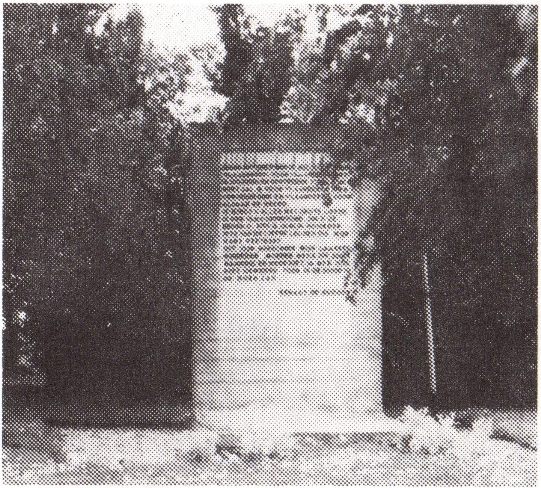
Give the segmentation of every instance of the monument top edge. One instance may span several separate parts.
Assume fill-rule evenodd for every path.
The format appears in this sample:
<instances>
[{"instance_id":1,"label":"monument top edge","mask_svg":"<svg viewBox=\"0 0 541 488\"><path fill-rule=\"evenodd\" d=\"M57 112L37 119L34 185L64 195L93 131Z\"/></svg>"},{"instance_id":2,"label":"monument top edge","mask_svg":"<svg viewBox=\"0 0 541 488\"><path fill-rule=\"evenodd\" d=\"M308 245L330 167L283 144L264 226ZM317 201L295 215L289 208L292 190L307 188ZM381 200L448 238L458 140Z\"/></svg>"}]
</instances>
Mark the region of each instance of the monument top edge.
<instances>
[{"instance_id":1,"label":"monument top edge","mask_svg":"<svg viewBox=\"0 0 541 488\"><path fill-rule=\"evenodd\" d=\"M368 125L357 125L353 126L342 124L321 124L317 125L298 123L284 124L280 123L254 124L222 124L209 122L203 123L191 123L187 126L194 133L214 134L218 135L229 134L249 134L268 133L275 134L294 133L298 134L302 133L311 134L321 134L344 135L354 133L369 136L375 133L372 127Z\"/></svg>"},{"instance_id":2,"label":"monument top edge","mask_svg":"<svg viewBox=\"0 0 541 488\"><path fill-rule=\"evenodd\" d=\"M328 125L292 124L253 124L222 125L214 123L197 123L189 125L189 131L195 143L208 150L216 151L225 147L241 150L253 149L257 151L262 150L276 150L327 151L335 146L338 141L346 141L352 133L353 128L338 124ZM373 133L372 129L356 127L355 136L368 139Z\"/></svg>"}]
</instances>

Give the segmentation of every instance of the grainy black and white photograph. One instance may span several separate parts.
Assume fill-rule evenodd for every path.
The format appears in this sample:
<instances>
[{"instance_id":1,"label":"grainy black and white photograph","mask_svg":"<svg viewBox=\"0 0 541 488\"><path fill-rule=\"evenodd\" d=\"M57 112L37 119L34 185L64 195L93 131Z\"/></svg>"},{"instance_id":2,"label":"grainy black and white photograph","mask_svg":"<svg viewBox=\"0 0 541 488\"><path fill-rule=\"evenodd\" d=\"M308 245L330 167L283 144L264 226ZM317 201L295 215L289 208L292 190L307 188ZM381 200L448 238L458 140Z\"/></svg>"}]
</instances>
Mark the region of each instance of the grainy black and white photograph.
<instances>
[{"instance_id":1,"label":"grainy black and white photograph","mask_svg":"<svg viewBox=\"0 0 541 488\"><path fill-rule=\"evenodd\" d=\"M4 484L57 484L534 486L537 480L537 180L538 8L529 4L327 3L40 3L3 3L2 316L2 475Z\"/></svg>"}]
</instances>

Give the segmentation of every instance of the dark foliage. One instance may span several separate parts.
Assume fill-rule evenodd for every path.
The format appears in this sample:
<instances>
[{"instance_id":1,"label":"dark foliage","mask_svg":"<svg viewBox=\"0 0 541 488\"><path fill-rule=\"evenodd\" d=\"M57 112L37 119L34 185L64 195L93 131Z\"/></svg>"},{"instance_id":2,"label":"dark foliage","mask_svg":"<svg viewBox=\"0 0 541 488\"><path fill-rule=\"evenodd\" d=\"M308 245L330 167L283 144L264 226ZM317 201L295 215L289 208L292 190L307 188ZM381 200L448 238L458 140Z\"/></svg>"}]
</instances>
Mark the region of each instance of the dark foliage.
<instances>
[{"instance_id":1,"label":"dark foliage","mask_svg":"<svg viewBox=\"0 0 541 488\"><path fill-rule=\"evenodd\" d=\"M73 359L81 350L91 355L81 363L81 378L94 376L96 385L106 388L99 373L107 360L116 357L119 365L145 360L140 344L143 339L176 346L179 355L188 355L187 345L185 272L186 268L185 222L182 217L183 194L179 179L173 177L181 161L174 124L165 111L157 109L140 82L142 19L136 12L117 24L107 23L99 36L92 29L105 7L98 5L14 5L4 7L4 321L4 378L35 375L37 370L48 372L59 361L67 369L73 367Z\"/></svg>"},{"instance_id":2,"label":"dark foliage","mask_svg":"<svg viewBox=\"0 0 541 488\"><path fill-rule=\"evenodd\" d=\"M281 104L291 83L292 51L292 36L289 31L279 32L263 27L258 28L254 34L249 29L248 20L243 15L242 6L230 4L217 8L217 13L226 55L221 70L221 77L215 81L216 91L230 98L223 119L229 123L268 123L280 121L281 116Z\"/></svg>"}]
</instances>

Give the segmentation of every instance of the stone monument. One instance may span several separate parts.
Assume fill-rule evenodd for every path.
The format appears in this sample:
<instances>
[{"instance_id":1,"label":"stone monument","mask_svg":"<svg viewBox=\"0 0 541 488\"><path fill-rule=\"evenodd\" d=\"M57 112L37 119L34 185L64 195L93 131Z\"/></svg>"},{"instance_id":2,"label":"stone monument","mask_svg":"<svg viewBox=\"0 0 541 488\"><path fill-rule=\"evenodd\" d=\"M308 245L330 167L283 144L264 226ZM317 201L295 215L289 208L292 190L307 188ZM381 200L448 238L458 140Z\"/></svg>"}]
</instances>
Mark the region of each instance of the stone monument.
<instances>
[{"instance_id":1,"label":"stone monument","mask_svg":"<svg viewBox=\"0 0 541 488\"><path fill-rule=\"evenodd\" d=\"M382 414L382 351L380 269L376 269L355 305L346 299L344 283L349 267L355 225L359 225L372 201L362 185L356 196L343 175L338 175L330 206L323 205L320 169L327 158L334 134L332 130L289 126L262 128L237 128L222 133L212 126L200 126L197 135L188 188L191 215L193 376L193 394L196 423L215 429L259 430L266 429L292 432L377 431L393 429L397 426Z\"/></svg>"}]
</instances>

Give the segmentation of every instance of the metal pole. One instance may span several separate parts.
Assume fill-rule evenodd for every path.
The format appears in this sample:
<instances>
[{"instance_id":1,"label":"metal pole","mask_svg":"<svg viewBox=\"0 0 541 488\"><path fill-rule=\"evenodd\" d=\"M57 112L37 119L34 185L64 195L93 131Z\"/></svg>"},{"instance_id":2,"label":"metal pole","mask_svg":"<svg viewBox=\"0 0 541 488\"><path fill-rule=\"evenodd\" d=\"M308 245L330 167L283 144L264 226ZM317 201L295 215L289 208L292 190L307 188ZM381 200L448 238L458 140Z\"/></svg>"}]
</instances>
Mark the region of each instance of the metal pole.
<instances>
[{"instance_id":1,"label":"metal pole","mask_svg":"<svg viewBox=\"0 0 541 488\"><path fill-rule=\"evenodd\" d=\"M424 298L424 302L426 325L428 348L429 375L430 383L430 388L433 395L435 395L437 390L435 356L435 348L433 326L431 304L431 298L428 269L428 258L427 253L423 253L423 278Z\"/></svg>"}]
</instances>

